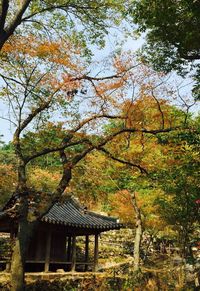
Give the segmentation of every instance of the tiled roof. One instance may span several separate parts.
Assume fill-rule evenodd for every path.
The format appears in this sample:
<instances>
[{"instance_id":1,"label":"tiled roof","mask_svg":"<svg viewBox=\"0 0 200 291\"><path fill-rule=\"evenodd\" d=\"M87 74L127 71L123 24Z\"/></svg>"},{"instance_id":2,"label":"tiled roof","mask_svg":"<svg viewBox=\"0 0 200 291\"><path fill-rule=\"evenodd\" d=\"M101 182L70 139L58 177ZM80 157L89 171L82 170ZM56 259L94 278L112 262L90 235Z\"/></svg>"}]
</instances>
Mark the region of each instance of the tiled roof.
<instances>
[{"instance_id":1,"label":"tiled roof","mask_svg":"<svg viewBox=\"0 0 200 291\"><path fill-rule=\"evenodd\" d=\"M77 200L70 196L63 202L59 202L54 204L49 210L46 214L44 214L40 220L43 222L52 224L63 225L72 227L83 228L94 229L98 229L102 231L106 230L119 229L123 224L118 223L116 218L106 216L94 213L95 212L88 211L82 206L81 206ZM8 204L2 209L5 211L0 211L0 220L8 216L5 210ZM11 204L13 200L12 198L9 202Z\"/></svg>"},{"instance_id":2,"label":"tiled roof","mask_svg":"<svg viewBox=\"0 0 200 291\"><path fill-rule=\"evenodd\" d=\"M117 219L98 214L85 210L74 198L70 197L65 202L61 203L57 203L53 205L50 209L41 219L41 221L49 223L65 225L67 226L97 229L105 230L118 229L123 225L117 222Z\"/></svg>"}]
</instances>

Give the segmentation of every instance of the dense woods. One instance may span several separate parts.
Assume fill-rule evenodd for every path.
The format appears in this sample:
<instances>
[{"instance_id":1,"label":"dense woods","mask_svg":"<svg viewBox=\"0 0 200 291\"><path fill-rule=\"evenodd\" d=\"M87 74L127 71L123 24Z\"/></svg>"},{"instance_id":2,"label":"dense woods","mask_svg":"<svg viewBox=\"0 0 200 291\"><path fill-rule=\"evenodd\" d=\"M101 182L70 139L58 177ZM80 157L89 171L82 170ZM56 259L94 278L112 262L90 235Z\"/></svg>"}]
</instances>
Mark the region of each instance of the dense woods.
<instances>
[{"instance_id":1,"label":"dense woods","mask_svg":"<svg viewBox=\"0 0 200 291\"><path fill-rule=\"evenodd\" d=\"M150 252L150 246L157 241L173 242L173 247L178 248L180 257L196 264L192 249L199 242L199 194L200 138L199 113L194 109L199 96L199 26L199 2L178 1L134 1L130 3L122 1L22 1L15 4L2 0L0 10L0 99L3 112L0 116L1 120L11 125L12 141L5 141L2 135L0 143L0 208L12 197L15 204L8 204L4 211L18 223L18 231L12 245L11 278L11 290L24 290L24 269L29 243L37 227L37 222L52 206L72 193L85 205L92 209L117 217L134 231L134 237L130 243L134 245L133 258L134 274L140 272L140 265L145 262ZM100 61L94 58L94 47L103 48L106 43L106 36L114 29L122 30L127 37L147 31L146 44L136 53L119 49L119 40L115 43L117 48L108 58ZM192 92L174 72L185 77L190 74L194 81Z\"/></svg>"}]
</instances>

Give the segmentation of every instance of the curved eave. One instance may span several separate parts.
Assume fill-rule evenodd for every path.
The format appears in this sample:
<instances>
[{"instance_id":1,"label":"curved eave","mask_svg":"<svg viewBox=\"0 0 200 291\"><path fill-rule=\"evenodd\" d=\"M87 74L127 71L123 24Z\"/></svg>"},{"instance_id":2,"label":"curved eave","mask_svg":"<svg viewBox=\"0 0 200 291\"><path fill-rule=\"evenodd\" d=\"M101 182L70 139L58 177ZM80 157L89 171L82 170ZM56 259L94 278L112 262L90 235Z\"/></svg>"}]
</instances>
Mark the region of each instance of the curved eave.
<instances>
[{"instance_id":1,"label":"curved eave","mask_svg":"<svg viewBox=\"0 0 200 291\"><path fill-rule=\"evenodd\" d=\"M71 223L63 221L51 219L46 217L43 217L41 221L47 223L57 225L62 225L68 227L91 229L99 230L103 231L108 230L120 229L120 228L124 227L123 224L119 223L109 223L106 225L96 225L92 224L76 223Z\"/></svg>"}]
</instances>

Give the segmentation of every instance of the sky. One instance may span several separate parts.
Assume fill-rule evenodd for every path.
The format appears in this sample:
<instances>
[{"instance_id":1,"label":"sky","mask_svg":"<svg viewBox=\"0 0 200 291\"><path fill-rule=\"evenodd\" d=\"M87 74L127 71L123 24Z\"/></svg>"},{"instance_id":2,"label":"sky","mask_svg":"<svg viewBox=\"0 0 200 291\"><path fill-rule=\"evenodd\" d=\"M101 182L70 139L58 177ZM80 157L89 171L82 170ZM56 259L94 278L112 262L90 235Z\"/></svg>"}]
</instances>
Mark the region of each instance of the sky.
<instances>
[{"instance_id":1,"label":"sky","mask_svg":"<svg viewBox=\"0 0 200 291\"><path fill-rule=\"evenodd\" d=\"M8 121L0 119L0 140L1 140L5 142L7 142L11 140L12 139L12 135L13 129L11 125ZM0 116L2 117L6 117L6 107L1 101L0 103Z\"/></svg>"}]
</instances>

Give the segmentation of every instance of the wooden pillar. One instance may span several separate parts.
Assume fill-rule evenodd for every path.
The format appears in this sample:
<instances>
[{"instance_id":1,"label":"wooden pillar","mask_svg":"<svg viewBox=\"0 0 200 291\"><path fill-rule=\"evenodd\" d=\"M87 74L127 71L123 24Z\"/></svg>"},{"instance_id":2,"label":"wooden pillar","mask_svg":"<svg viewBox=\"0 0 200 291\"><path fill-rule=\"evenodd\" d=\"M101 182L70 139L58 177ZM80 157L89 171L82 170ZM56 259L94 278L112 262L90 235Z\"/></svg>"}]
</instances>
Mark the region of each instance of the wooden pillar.
<instances>
[{"instance_id":1,"label":"wooden pillar","mask_svg":"<svg viewBox=\"0 0 200 291\"><path fill-rule=\"evenodd\" d=\"M97 272L98 266L98 234L95 234L94 249L94 262L93 271L96 272Z\"/></svg>"},{"instance_id":2,"label":"wooden pillar","mask_svg":"<svg viewBox=\"0 0 200 291\"><path fill-rule=\"evenodd\" d=\"M44 271L47 272L49 271L50 258L51 246L51 232L50 230L47 234L46 242L46 246L45 261L45 266Z\"/></svg>"},{"instance_id":3,"label":"wooden pillar","mask_svg":"<svg viewBox=\"0 0 200 291\"><path fill-rule=\"evenodd\" d=\"M85 262L88 263L89 259L89 235L86 235L85 240ZM85 271L89 270L88 269L88 264L85 264Z\"/></svg>"},{"instance_id":4,"label":"wooden pillar","mask_svg":"<svg viewBox=\"0 0 200 291\"><path fill-rule=\"evenodd\" d=\"M71 271L74 272L75 271L76 263L76 236L73 236L72 239L72 258Z\"/></svg>"},{"instance_id":5,"label":"wooden pillar","mask_svg":"<svg viewBox=\"0 0 200 291\"><path fill-rule=\"evenodd\" d=\"M41 258L42 249L42 245L40 239L41 241L41 234L44 234L38 231L37 234L36 248L35 257L36 261L39 261Z\"/></svg>"},{"instance_id":6,"label":"wooden pillar","mask_svg":"<svg viewBox=\"0 0 200 291\"><path fill-rule=\"evenodd\" d=\"M71 259L71 236L68 237L67 250L67 261L69 262Z\"/></svg>"}]
</instances>

